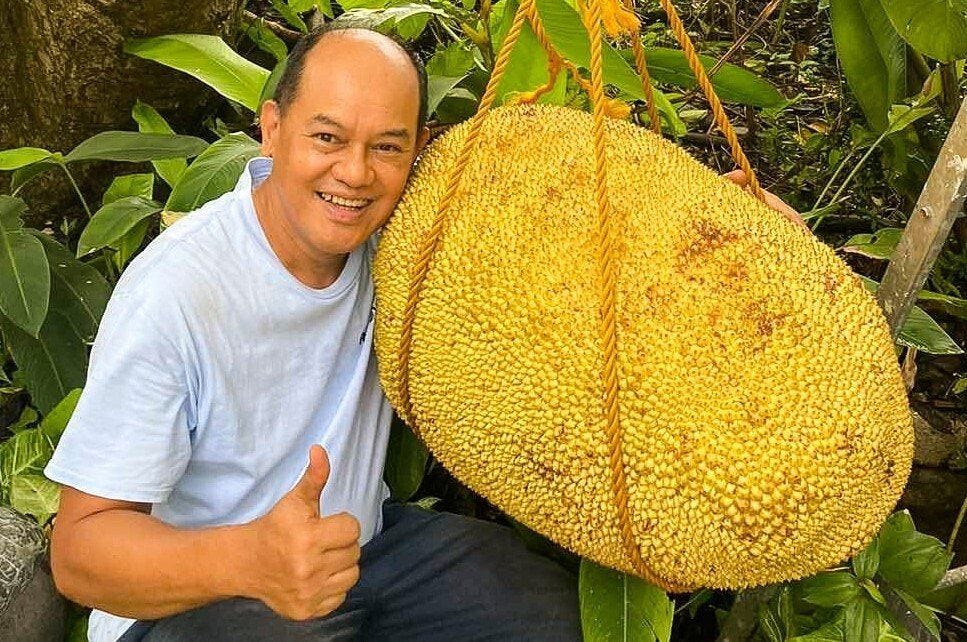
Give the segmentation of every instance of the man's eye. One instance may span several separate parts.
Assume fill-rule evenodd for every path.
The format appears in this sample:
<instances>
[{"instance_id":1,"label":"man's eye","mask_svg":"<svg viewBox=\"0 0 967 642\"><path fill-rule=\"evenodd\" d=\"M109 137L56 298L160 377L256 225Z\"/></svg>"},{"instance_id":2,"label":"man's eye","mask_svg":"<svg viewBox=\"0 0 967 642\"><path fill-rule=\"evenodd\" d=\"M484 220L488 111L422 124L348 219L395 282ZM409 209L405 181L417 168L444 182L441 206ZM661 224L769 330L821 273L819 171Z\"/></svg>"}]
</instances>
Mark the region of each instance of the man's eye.
<instances>
[{"instance_id":1,"label":"man's eye","mask_svg":"<svg viewBox=\"0 0 967 642\"><path fill-rule=\"evenodd\" d=\"M385 143L377 146L378 150L383 152L398 153L402 151L402 149L400 146L393 144Z\"/></svg>"},{"instance_id":2,"label":"man's eye","mask_svg":"<svg viewBox=\"0 0 967 642\"><path fill-rule=\"evenodd\" d=\"M322 142L327 143L332 143L336 141L335 135L325 132L315 134L316 139Z\"/></svg>"}]
</instances>

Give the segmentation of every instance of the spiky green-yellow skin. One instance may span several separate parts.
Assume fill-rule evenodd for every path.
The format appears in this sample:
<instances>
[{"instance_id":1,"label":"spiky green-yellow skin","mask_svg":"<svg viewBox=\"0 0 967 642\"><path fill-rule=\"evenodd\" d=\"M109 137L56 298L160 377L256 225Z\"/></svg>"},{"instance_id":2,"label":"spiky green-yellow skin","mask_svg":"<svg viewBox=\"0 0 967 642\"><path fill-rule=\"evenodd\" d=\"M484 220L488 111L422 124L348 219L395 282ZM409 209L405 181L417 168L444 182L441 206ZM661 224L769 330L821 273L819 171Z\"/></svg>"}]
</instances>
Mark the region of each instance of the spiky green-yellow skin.
<instances>
[{"instance_id":1,"label":"spiky green-yellow skin","mask_svg":"<svg viewBox=\"0 0 967 642\"><path fill-rule=\"evenodd\" d=\"M913 445L912 423L890 336L876 302L832 250L671 144L623 121L607 123L610 199L619 228L617 308L620 422L631 519L643 560L667 585L737 588L805 577L855 554L869 542L898 499L910 471ZM518 520L581 555L611 567L635 572L621 538L608 461L599 314L597 219L590 116L572 109L530 105L496 110L487 117L426 281L415 321L410 378L411 418L435 455L457 477ZM374 270L377 289L376 341L382 382L393 405L399 407L399 344L410 275L468 129L464 124L431 146L381 240Z\"/></svg>"}]
</instances>

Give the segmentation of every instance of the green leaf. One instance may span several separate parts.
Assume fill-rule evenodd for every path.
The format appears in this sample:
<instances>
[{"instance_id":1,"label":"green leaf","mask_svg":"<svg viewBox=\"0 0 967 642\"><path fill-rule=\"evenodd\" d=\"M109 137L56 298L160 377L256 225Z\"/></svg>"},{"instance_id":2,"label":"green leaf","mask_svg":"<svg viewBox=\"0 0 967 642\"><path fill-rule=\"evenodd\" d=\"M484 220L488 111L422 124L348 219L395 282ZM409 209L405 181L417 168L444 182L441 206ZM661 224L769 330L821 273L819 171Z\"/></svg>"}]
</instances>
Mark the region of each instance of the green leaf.
<instances>
[{"instance_id":1,"label":"green leaf","mask_svg":"<svg viewBox=\"0 0 967 642\"><path fill-rule=\"evenodd\" d=\"M52 158L48 159L42 160L18 169L13 172L11 179L10 188L14 195L28 183L41 174L51 169L59 167L58 162Z\"/></svg>"},{"instance_id":2,"label":"green leaf","mask_svg":"<svg viewBox=\"0 0 967 642\"><path fill-rule=\"evenodd\" d=\"M901 228L884 228L872 234L857 234L848 239L839 249L843 251L861 255L876 259L889 259L894 251L903 231Z\"/></svg>"},{"instance_id":3,"label":"green leaf","mask_svg":"<svg viewBox=\"0 0 967 642\"><path fill-rule=\"evenodd\" d=\"M842 571L834 571L830 572L824 572L800 581L799 585L802 597L805 601L823 607L831 607L844 605L850 603L862 594L862 589L854 576Z\"/></svg>"},{"instance_id":4,"label":"green leaf","mask_svg":"<svg viewBox=\"0 0 967 642\"><path fill-rule=\"evenodd\" d=\"M859 103L869 123L880 133L888 127L888 115L890 106L901 101L905 87L905 49L902 40L893 28L882 7L879 0L830 0L831 24L836 51L848 83Z\"/></svg>"},{"instance_id":5,"label":"green leaf","mask_svg":"<svg viewBox=\"0 0 967 642\"><path fill-rule=\"evenodd\" d=\"M39 416L35 409L29 406L24 407L24 408L16 422L8 426L7 429L12 433L16 433L31 428L34 423L38 420Z\"/></svg>"},{"instance_id":6,"label":"green leaf","mask_svg":"<svg viewBox=\"0 0 967 642\"><path fill-rule=\"evenodd\" d=\"M278 84L285 70L287 63L287 59L278 63L273 69L268 79L263 87L263 90L259 98L259 109L266 100L274 99Z\"/></svg>"},{"instance_id":7,"label":"green leaf","mask_svg":"<svg viewBox=\"0 0 967 642\"><path fill-rule=\"evenodd\" d=\"M579 588L582 627L585 642L669 642L671 635L671 630L674 613L674 604L661 589L638 578L603 567L583 558L580 565Z\"/></svg>"},{"instance_id":8,"label":"green leaf","mask_svg":"<svg viewBox=\"0 0 967 642\"><path fill-rule=\"evenodd\" d=\"M385 463L384 478L391 490L393 498L402 502L409 500L418 489L423 480L429 455L425 446L412 432L406 425L394 418L391 428Z\"/></svg>"},{"instance_id":9,"label":"green leaf","mask_svg":"<svg viewBox=\"0 0 967 642\"><path fill-rule=\"evenodd\" d=\"M852 558L851 563L854 573L861 579L872 579L878 569L879 563L879 538L874 538L870 544L862 551Z\"/></svg>"},{"instance_id":10,"label":"green leaf","mask_svg":"<svg viewBox=\"0 0 967 642\"><path fill-rule=\"evenodd\" d=\"M50 288L50 274L46 256L39 241L23 229L7 229L5 223L15 221L17 214L23 211L22 201L11 197L1 196L0 201L0 309L12 322L32 335L36 336L48 311Z\"/></svg>"},{"instance_id":11,"label":"green leaf","mask_svg":"<svg viewBox=\"0 0 967 642\"><path fill-rule=\"evenodd\" d=\"M945 331L921 308L914 306L910 311L901 328L897 341L902 345L916 348L921 351L933 354L960 354L964 352ZM857 275L867 288L874 293L878 290L879 283L861 275Z\"/></svg>"},{"instance_id":12,"label":"green leaf","mask_svg":"<svg viewBox=\"0 0 967 642\"><path fill-rule=\"evenodd\" d=\"M125 42L124 51L157 62L189 74L209 85L222 95L254 111L258 108L258 100L263 86L269 75L267 70L247 60L235 52L220 37L200 34L177 34L133 40Z\"/></svg>"},{"instance_id":13,"label":"green leaf","mask_svg":"<svg viewBox=\"0 0 967 642\"><path fill-rule=\"evenodd\" d=\"M96 212L82 233L78 242L77 256L80 257L103 247L112 247L137 224L146 218L161 211L162 207L159 203L139 196L129 196L109 203Z\"/></svg>"},{"instance_id":14,"label":"green leaf","mask_svg":"<svg viewBox=\"0 0 967 642\"><path fill-rule=\"evenodd\" d=\"M447 17L447 13L444 9L426 4L412 3L402 3L376 9L361 8L348 11L336 20L361 24L383 30L394 30L402 39L411 40L419 36L425 27L429 18L433 16Z\"/></svg>"},{"instance_id":15,"label":"green leaf","mask_svg":"<svg viewBox=\"0 0 967 642\"><path fill-rule=\"evenodd\" d=\"M109 204L126 197L139 196L145 199L151 199L153 193L154 175L150 173L145 173L141 174L131 174L118 176L114 178L102 197L102 206Z\"/></svg>"},{"instance_id":16,"label":"green leaf","mask_svg":"<svg viewBox=\"0 0 967 642\"><path fill-rule=\"evenodd\" d=\"M446 47L435 52L426 64L426 71L428 75L449 76L449 77L464 76L475 66L474 52L462 42L454 42Z\"/></svg>"},{"instance_id":17,"label":"green leaf","mask_svg":"<svg viewBox=\"0 0 967 642\"><path fill-rule=\"evenodd\" d=\"M22 513L34 516L38 523L44 525L57 511L59 506L60 490L59 486L42 475L24 474L13 477L10 489L10 506Z\"/></svg>"},{"instance_id":18,"label":"green leaf","mask_svg":"<svg viewBox=\"0 0 967 642\"><path fill-rule=\"evenodd\" d=\"M263 51L270 54L279 62L285 60L288 55L288 49L284 41L280 38L270 29L265 24L264 20L260 18L246 23L244 27L244 33L251 40Z\"/></svg>"},{"instance_id":19,"label":"green leaf","mask_svg":"<svg viewBox=\"0 0 967 642\"><path fill-rule=\"evenodd\" d=\"M905 605L909 610L931 634L934 639L939 640L940 636L940 624L939 619L935 613L921 603L914 597L899 589L892 589L902 600Z\"/></svg>"},{"instance_id":20,"label":"green leaf","mask_svg":"<svg viewBox=\"0 0 967 642\"><path fill-rule=\"evenodd\" d=\"M899 133L914 122L926 116L931 114L935 111L935 107L912 107L908 105L891 105L888 115L888 126L886 131L887 135Z\"/></svg>"},{"instance_id":21,"label":"green leaf","mask_svg":"<svg viewBox=\"0 0 967 642\"><path fill-rule=\"evenodd\" d=\"M78 388L71 391L45 416L40 425L40 430L55 444L58 442L66 427L75 409L80 397L81 389Z\"/></svg>"},{"instance_id":22,"label":"green leaf","mask_svg":"<svg viewBox=\"0 0 967 642\"><path fill-rule=\"evenodd\" d=\"M785 638L783 634L783 629L779 622L777 615L765 604L759 606L758 616L759 626L760 630L770 642L784 642Z\"/></svg>"},{"instance_id":23,"label":"green leaf","mask_svg":"<svg viewBox=\"0 0 967 642\"><path fill-rule=\"evenodd\" d=\"M41 475L44 467L49 460L53 452L53 444L39 429L35 428L17 433L6 441L0 444L0 482L4 487L4 495L9 491L9 485L12 479L20 475L36 474Z\"/></svg>"},{"instance_id":24,"label":"green leaf","mask_svg":"<svg viewBox=\"0 0 967 642\"><path fill-rule=\"evenodd\" d=\"M934 354L962 354L963 350L938 323L919 307L914 306L911 310L901 329L898 342L909 347L913 347L923 352Z\"/></svg>"},{"instance_id":25,"label":"green leaf","mask_svg":"<svg viewBox=\"0 0 967 642\"><path fill-rule=\"evenodd\" d=\"M496 93L496 101L503 102L512 94L530 91L547 83L549 79L548 62L547 56L529 25L525 24L511 52L507 67ZM518 0L508 0L502 4L503 14L493 37L495 52L499 50L512 24L514 14L519 4ZM544 96L541 102L546 102L548 97Z\"/></svg>"},{"instance_id":26,"label":"green leaf","mask_svg":"<svg viewBox=\"0 0 967 642\"><path fill-rule=\"evenodd\" d=\"M967 0L882 0L882 5L894 28L914 49L936 60L950 62L967 57Z\"/></svg>"},{"instance_id":27,"label":"green leaf","mask_svg":"<svg viewBox=\"0 0 967 642\"><path fill-rule=\"evenodd\" d=\"M77 260L70 251L48 235L34 230L34 235L40 239L47 257L51 273L51 309L59 311L73 327L76 334L86 343L93 341L96 330L111 293L111 287L99 270L89 264Z\"/></svg>"},{"instance_id":28,"label":"green leaf","mask_svg":"<svg viewBox=\"0 0 967 642\"><path fill-rule=\"evenodd\" d=\"M229 191L234 187L247 162L259 153L259 144L244 133L237 132L228 135L214 143L191 164L180 181L174 188L165 206L166 210L177 212L188 212Z\"/></svg>"},{"instance_id":29,"label":"green leaf","mask_svg":"<svg viewBox=\"0 0 967 642\"><path fill-rule=\"evenodd\" d=\"M879 574L892 588L901 590L917 598L925 594L935 587L946 571L952 558L952 554L948 552L940 541L935 538L916 531L909 513L905 511L899 511L890 516L883 525L878 536L880 543L880 555Z\"/></svg>"},{"instance_id":30,"label":"green leaf","mask_svg":"<svg viewBox=\"0 0 967 642\"><path fill-rule=\"evenodd\" d=\"M127 264L135 255L141 247L148 230L152 223L151 217L148 217L135 224L128 232L113 244L113 249L115 250L111 256L111 260L114 264L118 271L122 271Z\"/></svg>"},{"instance_id":31,"label":"green leaf","mask_svg":"<svg viewBox=\"0 0 967 642\"><path fill-rule=\"evenodd\" d=\"M847 642L845 635L845 613L841 611L839 615L833 620L823 625L819 628L809 633L791 638L787 642Z\"/></svg>"},{"instance_id":32,"label":"green leaf","mask_svg":"<svg viewBox=\"0 0 967 642\"><path fill-rule=\"evenodd\" d=\"M874 603L864 598L855 600L844 609L845 619L844 624L845 640L851 642L879 642L882 628L884 623Z\"/></svg>"},{"instance_id":33,"label":"green leaf","mask_svg":"<svg viewBox=\"0 0 967 642\"><path fill-rule=\"evenodd\" d=\"M138 100L132 110L132 116L138 125L139 131L143 133L174 134L175 132L159 113L152 107ZM184 158L171 158L173 159L156 160L152 161L153 166L158 174L169 186L173 186L179 179L181 175L185 170L187 164Z\"/></svg>"},{"instance_id":34,"label":"green leaf","mask_svg":"<svg viewBox=\"0 0 967 642\"><path fill-rule=\"evenodd\" d=\"M160 134L120 131L107 131L95 135L82 142L63 158L67 162L73 162L89 160L104 160L134 162L144 162L160 159L181 158L197 156L207 148L207 143L202 139L190 136L167 134Z\"/></svg>"},{"instance_id":35,"label":"green leaf","mask_svg":"<svg viewBox=\"0 0 967 642\"><path fill-rule=\"evenodd\" d=\"M53 155L49 151L41 148L29 147L16 148L0 151L0 171L5 171L16 170L39 161L50 158Z\"/></svg>"},{"instance_id":36,"label":"green leaf","mask_svg":"<svg viewBox=\"0 0 967 642\"><path fill-rule=\"evenodd\" d=\"M269 0L272 6L284 19L288 24L304 34L308 33L308 27L298 14L283 0Z\"/></svg>"},{"instance_id":37,"label":"green leaf","mask_svg":"<svg viewBox=\"0 0 967 642\"><path fill-rule=\"evenodd\" d=\"M27 205L22 199L10 196L0 195L0 225L9 232L23 227L23 223L22 218L27 210Z\"/></svg>"},{"instance_id":38,"label":"green leaf","mask_svg":"<svg viewBox=\"0 0 967 642\"><path fill-rule=\"evenodd\" d=\"M967 319L967 299L960 298L922 289L918 294L918 300L933 302L946 313L961 319Z\"/></svg>"},{"instance_id":39,"label":"green leaf","mask_svg":"<svg viewBox=\"0 0 967 642\"><path fill-rule=\"evenodd\" d=\"M30 393L33 404L44 414L50 412L72 389L84 386L87 363L87 354L84 342L68 319L57 310L51 310L40 329L39 338L32 337L4 319L0 319L4 340L18 367L18 373Z\"/></svg>"}]
</instances>

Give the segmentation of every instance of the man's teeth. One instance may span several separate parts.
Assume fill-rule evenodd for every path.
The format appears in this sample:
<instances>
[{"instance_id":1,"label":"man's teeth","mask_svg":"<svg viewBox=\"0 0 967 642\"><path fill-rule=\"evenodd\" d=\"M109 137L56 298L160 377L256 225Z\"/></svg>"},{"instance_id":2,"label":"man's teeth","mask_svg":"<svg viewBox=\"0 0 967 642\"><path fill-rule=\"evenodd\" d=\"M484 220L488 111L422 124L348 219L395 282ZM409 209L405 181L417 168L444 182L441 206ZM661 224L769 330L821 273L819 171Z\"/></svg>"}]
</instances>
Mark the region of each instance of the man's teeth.
<instances>
[{"instance_id":1,"label":"man's teeth","mask_svg":"<svg viewBox=\"0 0 967 642\"><path fill-rule=\"evenodd\" d=\"M324 200L342 207L357 209L361 208L368 204L369 201L365 199L360 199L356 200L352 199L345 199L334 195L318 192L319 196Z\"/></svg>"}]
</instances>

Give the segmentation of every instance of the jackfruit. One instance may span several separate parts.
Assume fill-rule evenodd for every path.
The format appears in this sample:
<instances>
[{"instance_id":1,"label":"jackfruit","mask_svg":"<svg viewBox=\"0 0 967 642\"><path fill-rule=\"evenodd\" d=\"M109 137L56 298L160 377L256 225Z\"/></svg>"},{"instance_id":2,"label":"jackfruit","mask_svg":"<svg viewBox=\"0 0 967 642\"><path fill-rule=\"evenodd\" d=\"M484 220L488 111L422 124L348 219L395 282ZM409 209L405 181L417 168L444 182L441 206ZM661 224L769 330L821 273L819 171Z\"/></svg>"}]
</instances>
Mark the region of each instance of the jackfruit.
<instances>
[{"instance_id":1,"label":"jackfruit","mask_svg":"<svg viewBox=\"0 0 967 642\"><path fill-rule=\"evenodd\" d=\"M865 548L894 506L910 472L913 445L912 422L889 331L874 299L831 249L655 133L612 119L607 122L607 188L618 233L616 299L620 429L631 526L641 558L663 587L735 589L809 576ZM608 456L600 336L597 214L590 114L541 104L497 108L486 116L427 275L413 326L407 419L449 471L510 515L576 553L618 570L641 574L623 541ZM401 408L400 339L411 274L469 128L463 123L428 147L379 244L373 271L377 289L376 344L381 380L393 406Z\"/></svg>"}]
</instances>

